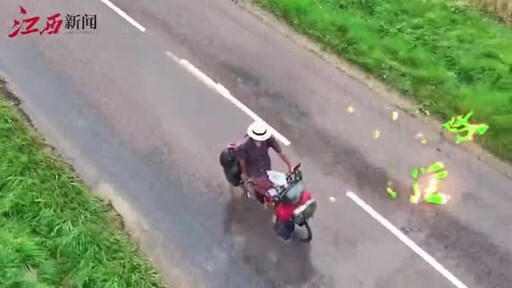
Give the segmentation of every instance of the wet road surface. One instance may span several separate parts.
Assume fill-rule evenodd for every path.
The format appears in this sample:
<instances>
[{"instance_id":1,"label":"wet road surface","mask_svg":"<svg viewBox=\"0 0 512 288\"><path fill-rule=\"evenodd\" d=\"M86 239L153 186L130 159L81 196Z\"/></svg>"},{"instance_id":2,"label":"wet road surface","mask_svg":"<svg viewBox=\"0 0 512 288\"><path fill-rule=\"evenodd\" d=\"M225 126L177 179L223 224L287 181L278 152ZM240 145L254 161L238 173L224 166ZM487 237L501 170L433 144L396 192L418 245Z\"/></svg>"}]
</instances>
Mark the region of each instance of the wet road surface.
<instances>
[{"instance_id":1,"label":"wet road surface","mask_svg":"<svg viewBox=\"0 0 512 288\"><path fill-rule=\"evenodd\" d=\"M143 2L132 0L114 3L148 30L141 32L100 1L38 1L23 2L28 12L42 17L55 13L98 14L98 29L89 33L63 33L52 36L29 35L12 39L4 35L0 44L0 70L36 126L76 169L96 192L108 198L123 216L128 230L142 243L142 247L160 267L164 278L179 287L455 287L448 280L345 195L350 190L358 195L469 287L509 287L512 282L512 181L440 137L425 145L413 138L416 133L435 135L434 129L403 113L396 122L391 120L392 106L373 92L229 1L185 0ZM270 224L271 212L240 196L240 191L229 189L219 168L218 153L228 142L238 139L251 121L249 117L166 55L166 50L186 59L228 90L291 141L287 148L293 160L302 162L308 186L320 203L320 209L312 224L315 238L311 245L281 243L274 237ZM453 198L443 207L408 204L409 168L443 160L450 173L442 187ZM8 32L19 11L16 3L4 1L0 5L0 27ZM385 195L386 182L391 179L398 187L399 199L393 202ZM349 104L356 108L354 114L344 112ZM372 137L374 129L382 131L379 140Z\"/></svg>"}]
</instances>

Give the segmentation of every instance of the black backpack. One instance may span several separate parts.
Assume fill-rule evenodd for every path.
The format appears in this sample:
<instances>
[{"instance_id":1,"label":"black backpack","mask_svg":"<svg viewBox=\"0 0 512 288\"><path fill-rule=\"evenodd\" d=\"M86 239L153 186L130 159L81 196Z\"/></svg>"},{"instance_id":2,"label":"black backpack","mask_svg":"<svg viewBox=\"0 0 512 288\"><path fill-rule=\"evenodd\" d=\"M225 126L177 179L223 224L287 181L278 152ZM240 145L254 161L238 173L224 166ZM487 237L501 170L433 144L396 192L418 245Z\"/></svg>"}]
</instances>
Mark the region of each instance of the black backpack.
<instances>
[{"instance_id":1,"label":"black backpack","mask_svg":"<svg viewBox=\"0 0 512 288\"><path fill-rule=\"evenodd\" d=\"M226 147L221 153L219 157L219 161L221 166L224 168L229 168L233 166L237 161L236 156L236 149L232 147Z\"/></svg>"},{"instance_id":2,"label":"black backpack","mask_svg":"<svg viewBox=\"0 0 512 288\"><path fill-rule=\"evenodd\" d=\"M220 153L219 158L219 162L223 169L225 176L227 180L231 185L236 187L240 185L242 181L241 176L242 172L238 160L237 162L236 154L237 144L230 144Z\"/></svg>"}]
</instances>

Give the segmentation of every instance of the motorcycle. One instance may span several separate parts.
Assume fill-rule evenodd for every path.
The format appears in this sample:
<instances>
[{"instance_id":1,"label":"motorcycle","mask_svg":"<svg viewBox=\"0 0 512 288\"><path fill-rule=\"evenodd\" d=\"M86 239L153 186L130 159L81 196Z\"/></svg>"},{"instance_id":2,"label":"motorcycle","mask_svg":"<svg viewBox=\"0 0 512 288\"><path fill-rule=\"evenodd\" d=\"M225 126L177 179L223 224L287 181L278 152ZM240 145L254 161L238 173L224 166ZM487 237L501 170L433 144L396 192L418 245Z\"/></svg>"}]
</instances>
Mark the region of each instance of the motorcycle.
<instances>
[{"instance_id":1,"label":"motorcycle","mask_svg":"<svg viewBox=\"0 0 512 288\"><path fill-rule=\"evenodd\" d=\"M299 163L287 174L276 171L267 171L267 178L250 180L256 195L260 203L273 207L274 217L273 218L274 231L284 240L289 240L292 235L296 230L296 226L304 227L307 233L306 237L302 238L299 237L299 240L306 243L312 241L313 235L309 222L314 215L318 205L316 200L312 198L311 193L305 189L303 182L303 174L300 168L301 164ZM250 198L250 194L241 178L241 170L234 154L236 148L236 144L231 144L220 154L220 162L224 170L225 177L231 185L235 187L242 186L246 195Z\"/></svg>"}]
</instances>

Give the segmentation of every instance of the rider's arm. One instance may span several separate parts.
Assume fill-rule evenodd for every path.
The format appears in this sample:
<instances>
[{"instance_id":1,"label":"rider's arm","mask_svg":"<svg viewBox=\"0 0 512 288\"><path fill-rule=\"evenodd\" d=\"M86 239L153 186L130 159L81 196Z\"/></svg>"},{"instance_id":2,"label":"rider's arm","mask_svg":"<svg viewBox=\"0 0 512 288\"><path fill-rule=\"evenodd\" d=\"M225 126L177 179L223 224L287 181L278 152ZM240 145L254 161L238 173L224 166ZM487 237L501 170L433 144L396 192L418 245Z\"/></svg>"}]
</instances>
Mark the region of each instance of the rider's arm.
<instances>
[{"instance_id":1,"label":"rider's arm","mask_svg":"<svg viewBox=\"0 0 512 288\"><path fill-rule=\"evenodd\" d=\"M248 179L248 175L247 170L245 159L241 158L238 159L240 165L241 171L242 172L241 175L242 180L244 180L244 181Z\"/></svg>"},{"instance_id":2,"label":"rider's arm","mask_svg":"<svg viewBox=\"0 0 512 288\"><path fill-rule=\"evenodd\" d=\"M248 179L248 175L246 161L246 154L244 149L240 146L238 150L237 149L236 157L240 165L241 171L241 177L244 181Z\"/></svg>"},{"instance_id":3,"label":"rider's arm","mask_svg":"<svg viewBox=\"0 0 512 288\"><path fill-rule=\"evenodd\" d=\"M267 141L269 141L268 144L279 156L282 161L287 165L289 171L291 171L293 168L291 162L288 157L283 151L281 146L277 140L273 137L272 137Z\"/></svg>"},{"instance_id":4,"label":"rider's arm","mask_svg":"<svg viewBox=\"0 0 512 288\"><path fill-rule=\"evenodd\" d=\"M293 168L290 160L289 160L287 155L282 152L277 154L279 155L279 156L282 160L287 166L289 171L292 171Z\"/></svg>"}]
</instances>

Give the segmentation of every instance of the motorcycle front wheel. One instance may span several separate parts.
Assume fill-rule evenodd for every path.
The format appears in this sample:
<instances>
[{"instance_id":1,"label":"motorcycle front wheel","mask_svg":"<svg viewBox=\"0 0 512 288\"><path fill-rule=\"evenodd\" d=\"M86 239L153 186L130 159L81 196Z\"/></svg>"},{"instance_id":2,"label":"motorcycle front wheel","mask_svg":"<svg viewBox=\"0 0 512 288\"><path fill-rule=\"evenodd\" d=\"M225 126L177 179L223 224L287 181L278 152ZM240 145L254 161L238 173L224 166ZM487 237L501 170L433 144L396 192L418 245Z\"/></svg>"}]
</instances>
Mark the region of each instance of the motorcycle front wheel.
<instances>
[{"instance_id":1,"label":"motorcycle front wheel","mask_svg":"<svg viewBox=\"0 0 512 288\"><path fill-rule=\"evenodd\" d=\"M307 232L307 236L303 238L299 237L298 237L301 242L307 243L311 242L313 238L313 234L310 225L309 227L309 222L306 220L303 225L300 226L306 227L305 228Z\"/></svg>"}]
</instances>

